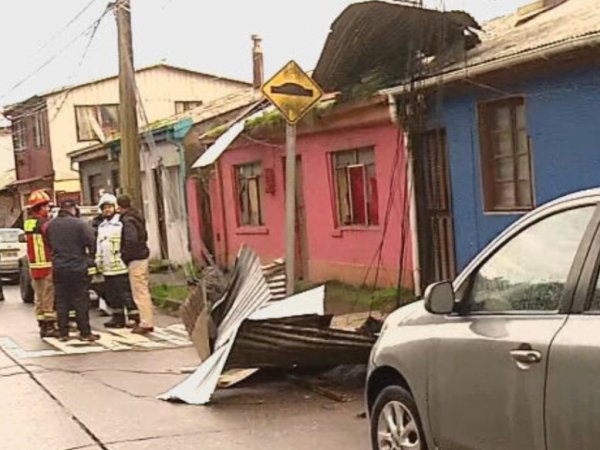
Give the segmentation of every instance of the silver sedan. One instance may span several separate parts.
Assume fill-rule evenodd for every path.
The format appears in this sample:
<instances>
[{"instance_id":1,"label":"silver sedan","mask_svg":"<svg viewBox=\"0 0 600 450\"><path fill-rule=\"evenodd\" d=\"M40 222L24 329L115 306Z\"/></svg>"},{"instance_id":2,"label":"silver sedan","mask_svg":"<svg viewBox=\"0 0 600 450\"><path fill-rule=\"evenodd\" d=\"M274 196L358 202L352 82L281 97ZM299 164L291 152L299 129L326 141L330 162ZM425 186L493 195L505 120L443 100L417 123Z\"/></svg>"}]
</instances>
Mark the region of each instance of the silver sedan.
<instances>
[{"instance_id":1,"label":"silver sedan","mask_svg":"<svg viewBox=\"0 0 600 450\"><path fill-rule=\"evenodd\" d=\"M400 309L388 317L371 357L366 394L371 425L372 446L378 450L583 450L600 448L600 263L600 189L571 195L541 207L524 217L504 232L476 257L453 283L441 282L427 288L424 300Z\"/></svg>"}]
</instances>

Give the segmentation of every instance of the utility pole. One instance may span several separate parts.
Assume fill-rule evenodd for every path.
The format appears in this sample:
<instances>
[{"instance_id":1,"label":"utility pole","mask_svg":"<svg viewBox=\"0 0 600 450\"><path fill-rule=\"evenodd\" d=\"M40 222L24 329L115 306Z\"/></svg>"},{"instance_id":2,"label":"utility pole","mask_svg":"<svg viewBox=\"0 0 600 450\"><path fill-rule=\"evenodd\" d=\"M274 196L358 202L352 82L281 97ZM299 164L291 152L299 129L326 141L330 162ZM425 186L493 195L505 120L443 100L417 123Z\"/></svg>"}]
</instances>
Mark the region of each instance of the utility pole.
<instances>
[{"instance_id":1,"label":"utility pole","mask_svg":"<svg viewBox=\"0 0 600 450\"><path fill-rule=\"evenodd\" d=\"M140 144L137 113L135 79L131 24L131 0L116 0L115 9L118 30L119 68L119 127L121 139L121 151L119 160L121 191L131 197L132 204L138 211L143 211L143 206L140 171Z\"/></svg>"},{"instance_id":2,"label":"utility pole","mask_svg":"<svg viewBox=\"0 0 600 450\"><path fill-rule=\"evenodd\" d=\"M295 273L296 241L295 231L296 219L296 124L286 124L286 256L285 260L286 264L286 279L287 277L286 292L289 297L294 294L295 282Z\"/></svg>"}]
</instances>

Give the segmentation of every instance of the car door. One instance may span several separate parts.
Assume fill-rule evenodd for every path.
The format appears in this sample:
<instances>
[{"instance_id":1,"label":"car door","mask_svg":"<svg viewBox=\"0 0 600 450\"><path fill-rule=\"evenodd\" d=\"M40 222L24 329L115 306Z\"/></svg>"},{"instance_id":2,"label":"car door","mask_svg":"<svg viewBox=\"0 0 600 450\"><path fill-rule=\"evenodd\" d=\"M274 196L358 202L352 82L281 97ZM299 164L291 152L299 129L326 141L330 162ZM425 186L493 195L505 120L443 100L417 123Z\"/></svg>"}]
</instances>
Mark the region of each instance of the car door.
<instances>
[{"instance_id":1,"label":"car door","mask_svg":"<svg viewBox=\"0 0 600 450\"><path fill-rule=\"evenodd\" d=\"M548 450L563 450L567 449L590 450L598 449L600 443L600 353L600 232L598 230L589 252L574 298L572 313L551 345L547 381L545 418Z\"/></svg>"},{"instance_id":2,"label":"car door","mask_svg":"<svg viewBox=\"0 0 600 450\"><path fill-rule=\"evenodd\" d=\"M440 449L465 450L545 450L544 419L544 402L545 380L550 344L568 318L567 313L584 257L584 248L591 239L592 221L596 208L592 205L557 211L539 218L494 247L478 266L473 268L457 291L460 299L458 314L448 317L436 331L433 356L430 367L429 410L435 440Z\"/></svg>"}]
</instances>

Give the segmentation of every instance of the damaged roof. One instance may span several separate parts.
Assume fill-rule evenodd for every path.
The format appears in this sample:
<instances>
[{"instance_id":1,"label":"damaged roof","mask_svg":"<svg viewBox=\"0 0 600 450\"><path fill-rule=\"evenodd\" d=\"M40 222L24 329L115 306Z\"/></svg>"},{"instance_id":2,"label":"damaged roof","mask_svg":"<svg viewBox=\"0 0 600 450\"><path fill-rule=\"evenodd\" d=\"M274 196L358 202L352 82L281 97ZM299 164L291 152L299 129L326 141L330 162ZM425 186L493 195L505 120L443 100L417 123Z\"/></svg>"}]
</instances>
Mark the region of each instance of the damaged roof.
<instances>
[{"instance_id":1,"label":"damaged roof","mask_svg":"<svg viewBox=\"0 0 600 450\"><path fill-rule=\"evenodd\" d=\"M423 79L422 84L445 82L499 69L528 58L543 58L545 53L559 54L585 47L600 47L600 0L567 0L546 8L542 6L532 12L525 7L515 13L495 19L484 24L480 44L466 53L462 58L449 61L443 66L431 70L428 76ZM406 86L399 86L386 91L384 93L396 93L402 91Z\"/></svg>"},{"instance_id":2,"label":"damaged roof","mask_svg":"<svg viewBox=\"0 0 600 450\"><path fill-rule=\"evenodd\" d=\"M480 40L472 30L480 28L476 21L466 13L457 11L443 12L403 5L396 2L378 1L368 1L349 5L333 23L313 77L326 92L338 91L362 84L373 82L380 88L406 78L417 69L414 63L427 56L434 56L457 46L463 49L475 46Z\"/></svg>"}]
</instances>

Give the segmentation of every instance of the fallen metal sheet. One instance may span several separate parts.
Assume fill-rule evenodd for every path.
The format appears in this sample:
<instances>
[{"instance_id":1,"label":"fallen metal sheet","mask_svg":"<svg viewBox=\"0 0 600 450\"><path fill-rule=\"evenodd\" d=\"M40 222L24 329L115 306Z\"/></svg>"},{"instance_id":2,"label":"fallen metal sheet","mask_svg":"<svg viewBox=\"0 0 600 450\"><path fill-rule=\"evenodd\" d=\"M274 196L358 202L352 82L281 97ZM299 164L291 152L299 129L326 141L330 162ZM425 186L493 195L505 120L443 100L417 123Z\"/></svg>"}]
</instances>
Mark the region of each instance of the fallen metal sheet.
<instances>
[{"instance_id":1,"label":"fallen metal sheet","mask_svg":"<svg viewBox=\"0 0 600 450\"><path fill-rule=\"evenodd\" d=\"M332 316L320 323L311 321L310 317L304 317L306 323L295 322L289 319L282 319L258 321L246 321L240 329L232 351L227 364L227 368L234 368L253 367L260 368L275 367L280 368L305 367L324 367L350 364L366 364L376 338L356 332L337 330L329 328ZM316 319L326 319L325 315Z\"/></svg>"},{"instance_id":2,"label":"fallen metal sheet","mask_svg":"<svg viewBox=\"0 0 600 450\"><path fill-rule=\"evenodd\" d=\"M272 319L297 316L310 314L325 315L325 286L321 286L314 289L295 295L284 300L270 302L267 306L254 313L250 318L252 320L259 320Z\"/></svg>"},{"instance_id":3,"label":"fallen metal sheet","mask_svg":"<svg viewBox=\"0 0 600 450\"><path fill-rule=\"evenodd\" d=\"M182 383L159 397L161 400L180 401L196 405L208 403L217 387L218 381L233 346L238 329L243 322L271 300L271 293L257 255L251 250L244 246L240 251L234 268L232 280L227 291L221 301L217 303L218 312L222 319L218 321L217 337L215 342L213 354L200 365L194 374Z\"/></svg>"}]
</instances>

